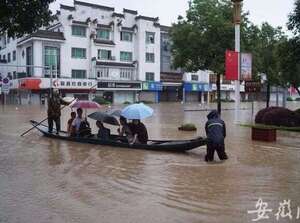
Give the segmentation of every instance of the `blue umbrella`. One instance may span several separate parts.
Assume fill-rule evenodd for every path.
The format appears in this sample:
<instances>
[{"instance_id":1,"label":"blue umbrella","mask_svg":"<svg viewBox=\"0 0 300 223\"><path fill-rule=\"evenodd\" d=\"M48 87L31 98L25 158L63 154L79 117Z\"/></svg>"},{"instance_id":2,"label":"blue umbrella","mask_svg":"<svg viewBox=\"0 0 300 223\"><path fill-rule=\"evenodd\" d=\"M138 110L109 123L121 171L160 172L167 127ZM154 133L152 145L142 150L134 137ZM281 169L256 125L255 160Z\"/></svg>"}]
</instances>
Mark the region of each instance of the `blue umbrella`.
<instances>
[{"instance_id":1,"label":"blue umbrella","mask_svg":"<svg viewBox=\"0 0 300 223\"><path fill-rule=\"evenodd\" d=\"M133 119L137 119L140 120L149 117L153 115L153 109L148 106L147 106L142 103L138 103L140 104L133 104L126 107L121 111L121 116L125 117L125 118L133 120Z\"/></svg>"}]
</instances>

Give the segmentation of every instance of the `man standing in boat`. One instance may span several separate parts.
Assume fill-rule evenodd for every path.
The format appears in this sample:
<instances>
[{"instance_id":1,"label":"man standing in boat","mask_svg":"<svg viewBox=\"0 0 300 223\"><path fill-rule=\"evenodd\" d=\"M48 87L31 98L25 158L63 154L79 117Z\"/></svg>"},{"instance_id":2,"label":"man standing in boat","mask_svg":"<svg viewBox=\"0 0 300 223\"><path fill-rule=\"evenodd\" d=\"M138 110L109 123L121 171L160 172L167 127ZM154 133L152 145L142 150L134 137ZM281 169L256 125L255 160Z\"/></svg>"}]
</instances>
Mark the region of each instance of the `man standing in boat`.
<instances>
[{"instance_id":1,"label":"man standing in boat","mask_svg":"<svg viewBox=\"0 0 300 223\"><path fill-rule=\"evenodd\" d=\"M218 112L216 110L212 110L207 116L208 120L205 127L207 137L208 141L207 146L207 153L205 157L205 162L210 162L214 160L214 152L216 151L218 155L220 160L224 160L228 159L228 157L225 151L225 145L224 140L226 136L226 128L225 123L219 116Z\"/></svg>"},{"instance_id":2,"label":"man standing in boat","mask_svg":"<svg viewBox=\"0 0 300 223\"><path fill-rule=\"evenodd\" d=\"M60 98L58 89L51 89L50 96L48 99L48 112L47 110L48 118L48 132L51 133L52 133L53 129L53 122L55 122L56 126L56 134L59 134L60 128L60 124L61 108L61 104L67 105L67 103L65 102Z\"/></svg>"}]
</instances>

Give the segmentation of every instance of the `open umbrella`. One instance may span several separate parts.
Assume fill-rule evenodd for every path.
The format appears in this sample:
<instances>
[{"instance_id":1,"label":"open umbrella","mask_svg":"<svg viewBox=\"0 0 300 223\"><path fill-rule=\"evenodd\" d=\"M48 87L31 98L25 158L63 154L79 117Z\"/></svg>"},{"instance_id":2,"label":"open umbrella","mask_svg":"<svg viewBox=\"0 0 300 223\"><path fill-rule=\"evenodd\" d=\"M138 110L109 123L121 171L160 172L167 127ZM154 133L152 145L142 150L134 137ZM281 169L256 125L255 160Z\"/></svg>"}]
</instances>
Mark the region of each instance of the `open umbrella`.
<instances>
[{"instance_id":1,"label":"open umbrella","mask_svg":"<svg viewBox=\"0 0 300 223\"><path fill-rule=\"evenodd\" d=\"M108 114L112 116L115 116L120 117L121 115L121 110L110 110L106 112Z\"/></svg>"},{"instance_id":2,"label":"open umbrella","mask_svg":"<svg viewBox=\"0 0 300 223\"><path fill-rule=\"evenodd\" d=\"M99 109L102 107L99 104L93 101L83 100L77 100L76 102L72 103L71 107L74 108L90 109Z\"/></svg>"},{"instance_id":3,"label":"open umbrella","mask_svg":"<svg viewBox=\"0 0 300 223\"><path fill-rule=\"evenodd\" d=\"M117 125L118 127L119 123L117 119L115 119L117 118L104 112L95 112L90 114L89 113L88 117L95 120L100 121L104 123L110 124L113 125Z\"/></svg>"},{"instance_id":4,"label":"open umbrella","mask_svg":"<svg viewBox=\"0 0 300 223\"><path fill-rule=\"evenodd\" d=\"M133 104L126 107L122 110L121 115L122 116L128 119L134 120L132 119L139 119L137 120L143 119L149 117L153 115L153 109L148 106L147 106L142 103L138 103L140 104Z\"/></svg>"}]
</instances>

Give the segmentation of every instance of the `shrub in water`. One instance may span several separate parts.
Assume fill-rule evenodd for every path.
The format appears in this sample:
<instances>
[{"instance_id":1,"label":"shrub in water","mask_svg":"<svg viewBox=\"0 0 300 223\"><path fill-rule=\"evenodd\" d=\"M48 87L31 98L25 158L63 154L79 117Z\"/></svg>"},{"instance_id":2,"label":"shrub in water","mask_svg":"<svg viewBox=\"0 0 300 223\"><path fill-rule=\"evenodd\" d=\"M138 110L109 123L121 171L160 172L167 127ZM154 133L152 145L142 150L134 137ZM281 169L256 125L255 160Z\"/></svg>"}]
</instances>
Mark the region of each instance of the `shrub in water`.
<instances>
[{"instance_id":1,"label":"shrub in water","mask_svg":"<svg viewBox=\"0 0 300 223\"><path fill-rule=\"evenodd\" d=\"M197 129L195 125L191 123L189 123L181 125L178 129L184 131L196 131Z\"/></svg>"},{"instance_id":2,"label":"shrub in water","mask_svg":"<svg viewBox=\"0 0 300 223\"><path fill-rule=\"evenodd\" d=\"M278 107L267 107L269 108L265 108L259 111L256 115L255 119L255 123L264 124L263 122L263 118L266 113L272 110L280 108Z\"/></svg>"},{"instance_id":3,"label":"shrub in water","mask_svg":"<svg viewBox=\"0 0 300 223\"><path fill-rule=\"evenodd\" d=\"M300 126L300 116L298 113L285 108L279 107L271 107L261 110L256 116L256 120L255 118L256 123L279 126L291 127L295 127Z\"/></svg>"}]
</instances>

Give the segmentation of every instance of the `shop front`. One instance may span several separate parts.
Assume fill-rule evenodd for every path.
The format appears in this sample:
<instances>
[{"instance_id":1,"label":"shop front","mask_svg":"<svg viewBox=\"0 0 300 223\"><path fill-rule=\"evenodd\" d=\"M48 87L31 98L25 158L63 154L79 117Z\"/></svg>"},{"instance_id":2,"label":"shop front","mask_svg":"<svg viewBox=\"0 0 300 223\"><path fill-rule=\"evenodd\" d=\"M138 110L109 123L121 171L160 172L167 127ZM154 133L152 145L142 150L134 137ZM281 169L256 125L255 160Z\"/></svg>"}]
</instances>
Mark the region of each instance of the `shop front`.
<instances>
[{"instance_id":1,"label":"shop front","mask_svg":"<svg viewBox=\"0 0 300 223\"><path fill-rule=\"evenodd\" d=\"M97 96L101 96L105 99L115 104L123 104L124 102L128 102L133 103L137 101L138 101L138 94L142 89L142 83L138 81L98 81L97 86Z\"/></svg>"},{"instance_id":2,"label":"shop front","mask_svg":"<svg viewBox=\"0 0 300 223\"><path fill-rule=\"evenodd\" d=\"M209 84L207 83L195 83L185 82L183 85L183 97L184 95L183 101L188 102L201 102L199 103L209 102L209 93L211 90L211 88Z\"/></svg>"},{"instance_id":3,"label":"shop front","mask_svg":"<svg viewBox=\"0 0 300 223\"><path fill-rule=\"evenodd\" d=\"M139 101L146 101L150 102L159 103L160 99L160 93L162 90L162 84L159 82L143 82L142 87L142 92L140 92L139 97Z\"/></svg>"}]
</instances>

